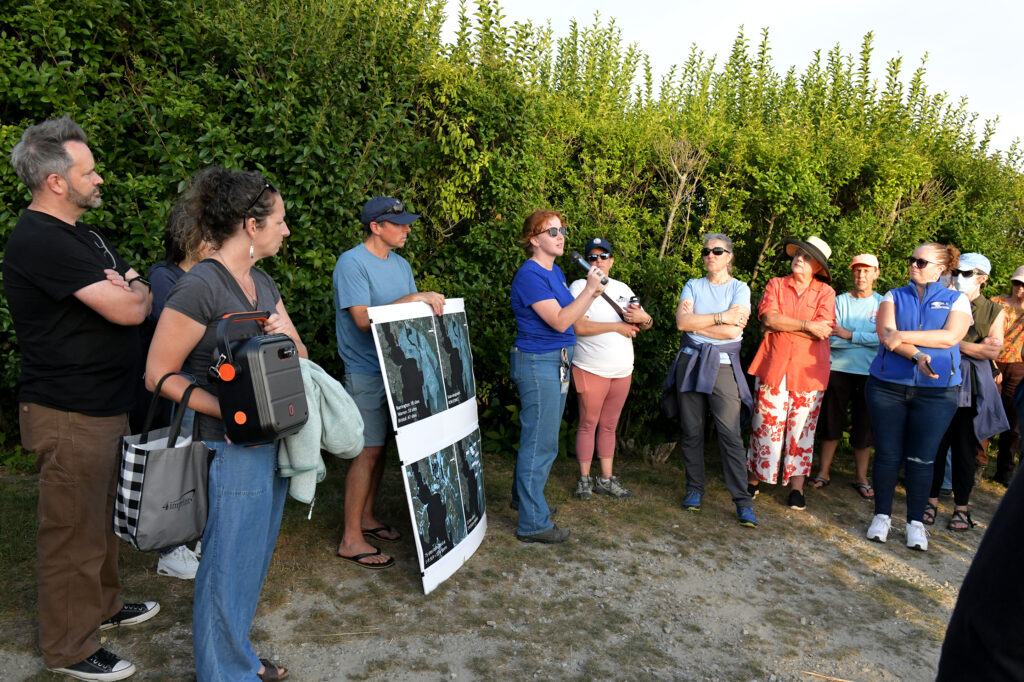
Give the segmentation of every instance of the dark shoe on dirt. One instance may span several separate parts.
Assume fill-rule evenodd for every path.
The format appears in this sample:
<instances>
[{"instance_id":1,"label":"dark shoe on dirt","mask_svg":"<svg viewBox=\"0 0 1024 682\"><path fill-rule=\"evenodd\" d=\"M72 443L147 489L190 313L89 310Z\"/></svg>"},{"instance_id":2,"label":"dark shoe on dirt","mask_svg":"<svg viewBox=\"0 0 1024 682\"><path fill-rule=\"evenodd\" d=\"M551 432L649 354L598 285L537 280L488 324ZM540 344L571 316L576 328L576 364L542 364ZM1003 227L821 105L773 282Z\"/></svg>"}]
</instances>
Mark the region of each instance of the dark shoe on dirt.
<instances>
[{"instance_id":1,"label":"dark shoe on dirt","mask_svg":"<svg viewBox=\"0 0 1024 682\"><path fill-rule=\"evenodd\" d=\"M563 529L553 525L552 527L544 531L538 533L527 535L516 534L517 539L523 542L533 543L554 544L565 542L570 537L570 531L567 529Z\"/></svg>"},{"instance_id":2,"label":"dark shoe on dirt","mask_svg":"<svg viewBox=\"0 0 1024 682\"><path fill-rule=\"evenodd\" d=\"M79 680L108 681L122 680L133 675L136 671L135 665L102 648L81 662L61 668L48 668L52 672L65 675Z\"/></svg>"},{"instance_id":3,"label":"dark shoe on dirt","mask_svg":"<svg viewBox=\"0 0 1024 682\"><path fill-rule=\"evenodd\" d=\"M799 510L806 510L806 503L804 494L800 491L792 490L789 495L787 504L790 509Z\"/></svg>"},{"instance_id":4,"label":"dark shoe on dirt","mask_svg":"<svg viewBox=\"0 0 1024 682\"><path fill-rule=\"evenodd\" d=\"M160 610L159 604L153 600L139 603L124 603L119 613L106 620L99 627L100 631L116 627L139 624L148 620L155 616Z\"/></svg>"},{"instance_id":5,"label":"dark shoe on dirt","mask_svg":"<svg viewBox=\"0 0 1024 682\"><path fill-rule=\"evenodd\" d=\"M606 482L599 478L594 478L593 488L593 492L597 494L607 495L619 499L625 499L634 497L633 493L625 488L620 484L615 476L611 476Z\"/></svg>"}]
</instances>

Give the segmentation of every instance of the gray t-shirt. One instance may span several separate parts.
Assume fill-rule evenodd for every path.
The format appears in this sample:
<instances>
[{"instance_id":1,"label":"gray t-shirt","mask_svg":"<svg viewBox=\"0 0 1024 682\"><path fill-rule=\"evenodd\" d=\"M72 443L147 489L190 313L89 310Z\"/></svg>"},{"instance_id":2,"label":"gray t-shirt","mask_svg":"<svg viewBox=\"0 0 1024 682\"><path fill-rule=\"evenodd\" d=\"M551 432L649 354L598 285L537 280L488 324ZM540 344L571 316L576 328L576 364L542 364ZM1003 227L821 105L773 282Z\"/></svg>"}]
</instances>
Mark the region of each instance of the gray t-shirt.
<instances>
[{"instance_id":1,"label":"gray t-shirt","mask_svg":"<svg viewBox=\"0 0 1024 682\"><path fill-rule=\"evenodd\" d=\"M211 383L208 373L217 343L216 332L218 324L223 316L230 313L247 312L252 310L275 311L281 297L275 283L267 273L254 266L251 270L257 293L257 303L255 307L243 302L245 297L237 283L219 262L208 259L198 264L186 273L170 291L165 307L173 309L206 326L206 333L188 356L188 365L194 369L197 384L217 395L217 385ZM200 437L205 440L224 441L224 429L222 421L200 413ZM257 322L236 322L231 334L232 340L259 335L261 331ZM218 270L230 281L230 286L225 286L224 278Z\"/></svg>"}]
</instances>

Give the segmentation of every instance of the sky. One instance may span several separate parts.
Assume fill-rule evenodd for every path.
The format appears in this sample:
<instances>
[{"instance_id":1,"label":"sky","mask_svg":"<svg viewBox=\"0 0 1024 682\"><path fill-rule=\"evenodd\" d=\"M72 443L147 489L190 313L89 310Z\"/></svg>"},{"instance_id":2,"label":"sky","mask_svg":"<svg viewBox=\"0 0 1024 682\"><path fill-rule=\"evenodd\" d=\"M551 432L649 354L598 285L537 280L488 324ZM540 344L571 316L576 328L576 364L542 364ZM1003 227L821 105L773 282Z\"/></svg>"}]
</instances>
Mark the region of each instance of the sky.
<instances>
[{"instance_id":1,"label":"sky","mask_svg":"<svg viewBox=\"0 0 1024 682\"><path fill-rule=\"evenodd\" d=\"M551 25L556 37L566 35L571 18L583 25L592 25L595 11L606 21L613 17L625 43L634 43L649 56L656 77L686 60L693 43L708 57L718 55L718 65L726 61L741 25L754 53L763 27L767 27L776 71L783 73L794 64L800 73L820 48L823 55L838 43L842 52L858 58L865 33L874 32L872 74L878 84L883 87L887 60L902 55L901 81L906 85L927 53L925 82L929 93L947 92L952 102L966 96L969 110L979 114L978 131L984 119L999 117L992 147L1006 150L1015 138L1024 138L1024 54L1024 3L995 0L968 2L905 0L720 0L700 3L687 0L506 0L502 3L506 26L518 20ZM449 0L445 39L452 40L459 0Z\"/></svg>"}]
</instances>

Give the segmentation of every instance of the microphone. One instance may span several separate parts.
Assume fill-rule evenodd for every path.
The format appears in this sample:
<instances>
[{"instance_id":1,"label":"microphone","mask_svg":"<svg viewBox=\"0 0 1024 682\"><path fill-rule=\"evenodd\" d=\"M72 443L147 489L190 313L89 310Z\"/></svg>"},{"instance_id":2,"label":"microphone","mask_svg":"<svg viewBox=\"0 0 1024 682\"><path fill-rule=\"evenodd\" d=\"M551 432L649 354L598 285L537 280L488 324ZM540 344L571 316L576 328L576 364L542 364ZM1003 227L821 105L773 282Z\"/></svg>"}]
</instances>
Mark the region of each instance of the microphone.
<instances>
[{"instance_id":1,"label":"microphone","mask_svg":"<svg viewBox=\"0 0 1024 682\"><path fill-rule=\"evenodd\" d=\"M570 258L580 267L589 272L591 267L578 251L572 251L570 254ZM607 286L608 280L606 276L602 277L601 284Z\"/></svg>"}]
</instances>

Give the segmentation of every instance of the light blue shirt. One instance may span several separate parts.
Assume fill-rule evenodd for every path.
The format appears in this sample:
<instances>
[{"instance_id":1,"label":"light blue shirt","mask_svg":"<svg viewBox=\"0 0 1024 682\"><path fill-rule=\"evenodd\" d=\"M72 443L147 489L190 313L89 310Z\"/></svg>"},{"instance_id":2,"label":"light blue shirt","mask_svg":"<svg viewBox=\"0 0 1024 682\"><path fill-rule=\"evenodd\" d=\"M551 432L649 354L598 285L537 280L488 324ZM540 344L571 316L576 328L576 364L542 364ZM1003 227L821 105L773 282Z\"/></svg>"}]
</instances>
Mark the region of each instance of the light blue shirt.
<instances>
[{"instance_id":1,"label":"light blue shirt","mask_svg":"<svg viewBox=\"0 0 1024 682\"><path fill-rule=\"evenodd\" d=\"M876 330L876 321L878 309L883 297L879 293L873 292L871 296L864 298L855 298L848 292L836 297L835 302L836 324L852 332L852 339L848 340L835 336L830 337L831 370L852 374L868 375L871 363L877 353L879 342Z\"/></svg>"},{"instance_id":2,"label":"light blue shirt","mask_svg":"<svg viewBox=\"0 0 1024 682\"><path fill-rule=\"evenodd\" d=\"M392 250L386 258L380 258L369 251L363 243L341 254L333 271L334 302L336 317L336 336L339 354L344 363L346 373L377 375L381 372L374 343L370 332L362 332L355 323L348 308L361 305L370 306L385 305L417 291L411 267L405 259Z\"/></svg>"},{"instance_id":3,"label":"light blue shirt","mask_svg":"<svg viewBox=\"0 0 1024 682\"><path fill-rule=\"evenodd\" d=\"M735 278L731 278L722 284L712 284L705 278L687 280L680 295L680 300L693 300L694 314L712 314L725 311L733 305L737 304L750 309L750 290L747 284ZM685 332L694 344L705 344L720 345L742 341L742 333L734 339L714 339L692 332ZM724 364L729 364L728 355L723 353L720 360Z\"/></svg>"}]
</instances>

